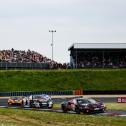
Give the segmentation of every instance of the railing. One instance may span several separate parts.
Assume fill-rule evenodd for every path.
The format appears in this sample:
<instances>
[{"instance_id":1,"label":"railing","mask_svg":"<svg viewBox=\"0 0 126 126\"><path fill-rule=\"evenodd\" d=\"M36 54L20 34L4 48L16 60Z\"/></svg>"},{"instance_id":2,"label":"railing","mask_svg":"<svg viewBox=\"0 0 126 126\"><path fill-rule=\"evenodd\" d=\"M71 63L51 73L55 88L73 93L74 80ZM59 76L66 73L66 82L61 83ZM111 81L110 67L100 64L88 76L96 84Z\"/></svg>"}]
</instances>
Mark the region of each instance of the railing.
<instances>
[{"instance_id":1,"label":"railing","mask_svg":"<svg viewBox=\"0 0 126 126\"><path fill-rule=\"evenodd\" d=\"M73 95L73 91L32 91L34 92L28 91L17 91L13 92L0 92L0 96L2 97L7 96L24 96L33 95L38 94L36 95L42 94L55 95Z\"/></svg>"},{"instance_id":2,"label":"railing","mask_svg":"<svg viewBox=\"0 0 126 126\"><path fill-rule=\"evenodd\" d=\"M0 62L0 69L49 69L50 67L49 63L12 63L4 62Z\"/></svg>"},{"instance_id":3,"label":"railing","mask_svg":"<svg viewBox=\"0 0 126 126\"><path fill-rule=\"evenodd\" d=\"M120 94L126 94L126 90L86 90L82 93L86 94L95 95L93 94L98 95L104 94L102 95L106 94L111 95L115 94L113 95Z\"/></svg>"},{"instance_id":4,"label":"railing","mask_svg":"<svg viewBox=\"0 0 126 126\"><path fill-rule=\"evenodd\" d=\"M113 95L122 94L126 94L126 90L107 90L109 91L104 90L100 91L94 90L67 90L65 91L21 91L7 92L0 92L0 97L11 96L24 96L33 95L37 94L37 95L41 94L56 95L99 95L103 94L104 96L104 94Z\"/></svg>"}]
</instances>

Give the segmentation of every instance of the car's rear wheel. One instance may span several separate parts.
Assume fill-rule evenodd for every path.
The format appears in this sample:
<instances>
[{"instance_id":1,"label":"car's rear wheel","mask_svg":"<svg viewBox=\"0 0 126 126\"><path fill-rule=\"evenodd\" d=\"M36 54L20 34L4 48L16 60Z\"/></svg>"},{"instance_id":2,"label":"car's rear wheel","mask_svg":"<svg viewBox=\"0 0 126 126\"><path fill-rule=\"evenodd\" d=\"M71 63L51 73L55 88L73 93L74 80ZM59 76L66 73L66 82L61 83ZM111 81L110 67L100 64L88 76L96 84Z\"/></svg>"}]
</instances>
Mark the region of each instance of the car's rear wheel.
<instances>
[{"instance_id":1,"label":"car's rear wheel","mask_svg":"<svg viewBox=\"0 0 126 126\"><path fill-rule=\"evenodd\" d=\"M88 109L87 108L86 113L90 113L90 110Z\"/></svg>"},{"instance_id":2,"label":"car's rear wheel","mask_svg":"<svg viewBox=\"0 0 126 126\"><path fill-rule=\"evenodd\" d=\"M34 102L30 102L30 108L35 108L36 106L32 103Z\"/></svg>"},{"instance_id":3,"label":"car's rear wheel","mask_svg":"<svg viewBox=\"0 0 126 126\"><path fill-rule=\"evenodd\" d=\"M22 99L21 106L22 107L24 107L24 103Z\"/></svg>"},{"instance_id":4,"label":"car's rear wheel","mask_svg":"<svg viewBox=\"0 0 126 126\"><path fill-rule=\"evenodd\" d=\"M77 108L75 108L75 112L78 114L80 114L80 110L77 106Z\"/></svg>"},{"instance_id":5,"label":"car's rear wheel","mask_svg":"<svg viewBox=\"0 0 126 126\"><path fill-rule=\"evenodd\" d=\"M63 106L62 105L62 110L65 114L66 113L68 112L66 108Z\"/></svg>"},{"instance_id":6,"label":"car's rear wheel","mask_svg":"<svg viewBox=\"0 0 126 126\"><path fill-rule=\"evenodd\" d=\"M8 103L8 107L11 107L13 105L10 103Z\"/></svg>"}]
</instances>

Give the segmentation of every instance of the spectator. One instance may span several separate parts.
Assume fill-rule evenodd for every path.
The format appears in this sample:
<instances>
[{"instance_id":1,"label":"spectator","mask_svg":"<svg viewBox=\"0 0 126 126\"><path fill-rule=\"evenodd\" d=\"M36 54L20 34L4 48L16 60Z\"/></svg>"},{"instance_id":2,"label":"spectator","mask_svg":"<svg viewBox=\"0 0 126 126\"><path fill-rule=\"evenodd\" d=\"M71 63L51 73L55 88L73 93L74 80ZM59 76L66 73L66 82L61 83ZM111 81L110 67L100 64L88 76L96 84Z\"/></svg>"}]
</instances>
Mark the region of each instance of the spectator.
<instances>
[{"instance_id":1,"label":"spectator","mask_svg":"<svg viewBox=\"0 0 126 126\"><path fill-rule=\"evenodd\" d=\"M49 64L50 68L52 69L56 68L55 69L59 68L63 68L63 69L67 68L67 65L65 64L61 64L51 60L51 59L48 58L42 55L37 52L29 50L28 51L22 50L14 50L13 48L10 50L1 50L0 53L0 62L16 63L45 63Z\"/></svg>"}]
</instances>

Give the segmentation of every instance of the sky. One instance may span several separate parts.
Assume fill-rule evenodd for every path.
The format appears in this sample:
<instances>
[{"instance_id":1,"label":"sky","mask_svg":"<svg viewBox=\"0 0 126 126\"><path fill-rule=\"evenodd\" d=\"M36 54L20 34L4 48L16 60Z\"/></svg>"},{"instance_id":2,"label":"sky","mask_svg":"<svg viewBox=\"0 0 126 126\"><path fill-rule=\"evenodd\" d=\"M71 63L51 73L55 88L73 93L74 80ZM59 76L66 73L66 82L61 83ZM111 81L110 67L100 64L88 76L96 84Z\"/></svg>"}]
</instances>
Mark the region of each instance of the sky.
<instances>
[{"instance_id":1,"label":"sky","mask_svg":"<svg viewBox=\"0 0 126 126\"><path fill-rule=\"evenodd\" d=\"M45 56L51 58L52 53L51 49L52 35L48 30L56 30L56 33L54 33L54 60L61 63L65 62L69 62L70 58L68 48L74 43L85 43L96 42L100 43L105 42L113 42L126 43L126 0L0 0L0 50L13 48L19 50L28 50L28 49L36 51Z\"/></svg>"}]
</instances>

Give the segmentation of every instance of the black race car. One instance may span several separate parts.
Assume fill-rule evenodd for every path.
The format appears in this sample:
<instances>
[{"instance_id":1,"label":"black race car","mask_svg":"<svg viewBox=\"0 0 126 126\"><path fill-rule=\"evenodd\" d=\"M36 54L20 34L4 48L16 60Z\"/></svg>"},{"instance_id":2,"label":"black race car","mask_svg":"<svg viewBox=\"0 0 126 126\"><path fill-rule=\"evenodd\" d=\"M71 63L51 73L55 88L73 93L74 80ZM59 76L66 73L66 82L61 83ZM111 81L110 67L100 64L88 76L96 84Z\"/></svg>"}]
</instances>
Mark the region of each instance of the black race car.
<instances>
[{"instance_id":1,"label":"black race car","mask_svg":"<svg viewBox=\"0 0 126 126\"><path fill-rule=\"evenodd\" d=\"M64 112L73 111L79 114L79 113L83 112L84 113L101 112L104 112L106 110L106 106L100 101L98 101L92 98L76 98L68 101L64 101L66 102L61 103L61 108L63 111Z\"/></svg>"}]
</instances>

